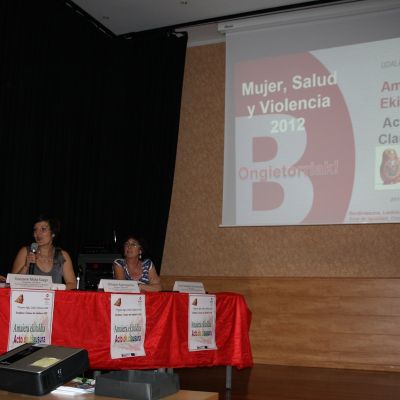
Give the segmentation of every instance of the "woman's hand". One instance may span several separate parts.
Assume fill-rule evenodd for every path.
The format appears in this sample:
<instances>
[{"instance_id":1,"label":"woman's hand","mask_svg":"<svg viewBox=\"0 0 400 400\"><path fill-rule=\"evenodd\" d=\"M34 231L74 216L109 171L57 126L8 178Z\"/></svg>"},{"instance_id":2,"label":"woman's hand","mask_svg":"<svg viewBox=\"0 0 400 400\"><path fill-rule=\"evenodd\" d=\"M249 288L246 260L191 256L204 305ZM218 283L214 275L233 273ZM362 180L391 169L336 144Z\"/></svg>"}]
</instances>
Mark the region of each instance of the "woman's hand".
<instances>
[{"instance_id":1,"label":"woman's hand","mask_svg":"<svg viewBox=\"0 0 400 400\"><path fill-rule=\"evenodd\" d=\"M32 263L32 264L36 264L37 257L36 259L36 253L33 252L29 252L26 259L26 265L28 265Z\"/></svg>"}]
</instances>

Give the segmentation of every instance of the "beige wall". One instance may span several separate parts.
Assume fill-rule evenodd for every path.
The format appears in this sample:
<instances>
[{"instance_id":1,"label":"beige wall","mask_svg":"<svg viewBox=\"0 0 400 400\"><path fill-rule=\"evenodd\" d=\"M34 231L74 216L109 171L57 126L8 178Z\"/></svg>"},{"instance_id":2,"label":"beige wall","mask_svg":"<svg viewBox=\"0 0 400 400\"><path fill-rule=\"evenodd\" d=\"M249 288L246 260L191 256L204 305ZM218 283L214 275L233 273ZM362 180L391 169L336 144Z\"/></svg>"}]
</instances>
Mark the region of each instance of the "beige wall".
<instances>
[{"instance_id":1,"label":"beige wall","mask_svg":"<svg viewBox=\"0 0 400 400\"><path fill-rule=\"evenodd\" d=\"M332 277L400 277L399 242L399 224L265 227L220 228L223 184L225 59L225 43L188 48L184 82L178 148L173 193L161 274L166 275L209 276Z\"/></svg>"},{"instance_id":2,"label":"beige wall","mask_svg":"<svg viewBox=\"0 0 400 400\"><path fill-rule=\"evenodd\" d=\"M399 224L220 228L223 184L225 44L196 47L188 49L184 82L179 139L173 193L161 274L164 289L171 289L175 280L187 280L202 281L208 292L233 291L243 294L253 316L249 334L255 363L400 371L398 356L400 352L400 289Z\"/></svg>"},{"instance_id":3,"label":"beige wall","mask_svg":"<svg viewBox=\"0 0 400 400\"><path fill-rule=\"evenodd\" d=\"M261 364L290 365L317 367L344 368L368 370L400 371L400 280L396 278L338 278L252 277L203 277L193 277L193 281L202 281L210 293L223 291L238 292L243 295L252 314L250 337L254 362ZM164 288L172 288L174 280L186 280L187 277L171 276L163 276Z\"/></svg>"}]
</instances>

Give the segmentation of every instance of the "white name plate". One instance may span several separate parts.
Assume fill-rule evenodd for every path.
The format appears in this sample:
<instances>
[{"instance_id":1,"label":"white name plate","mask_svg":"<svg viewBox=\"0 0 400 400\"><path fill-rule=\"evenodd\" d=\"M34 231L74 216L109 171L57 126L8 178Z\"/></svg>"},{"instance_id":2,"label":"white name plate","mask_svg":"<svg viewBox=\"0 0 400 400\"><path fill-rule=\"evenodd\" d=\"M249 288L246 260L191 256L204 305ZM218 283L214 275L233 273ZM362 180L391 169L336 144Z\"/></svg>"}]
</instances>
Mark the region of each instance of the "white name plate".
<instances>
[{"instance_id":1,"label":"white name plate","mask_svg":"<svg viewBox=\"0 0 400 400\"><path fill-rule=\"evenodd\" d=\"M141 293L137 281L127 280L101 279L98 286L98 289L104 289L105 292L124 293Z\"/></svg>"},{"instance_id":2,"label":"white name plate","mask_svg":"<svg viewBox=\"0 0 400 400\"><path fill-rule=\"evenodd\" d=\"M28 289L42 289L51 290L53 284L51 276L33 275L17 274L13 274L9 273L7 276L7 281L11 288Z\"/></svg>"},{"instance_id":3,"label":"white name plate","mask_svg":"<svg viewBox=\"0 0 400 400\"><path fill-rule=\"evenodd\" d=\"M185 293L200 293L204 294L205 292L204 286L202 282L193 282L179 281L175 281L174 285L173 290L174 291Z\"/></svg>"},{"instance_id":4,"label":"white name plate","mask_svg":"<svg viewBox=\"0 0 400 400\"><path fill-rule=\"evenodd\" d=\"M52 290L66 290L66 285L61 283L53 283L51 287Z\"/></svg>"}]
</instances>

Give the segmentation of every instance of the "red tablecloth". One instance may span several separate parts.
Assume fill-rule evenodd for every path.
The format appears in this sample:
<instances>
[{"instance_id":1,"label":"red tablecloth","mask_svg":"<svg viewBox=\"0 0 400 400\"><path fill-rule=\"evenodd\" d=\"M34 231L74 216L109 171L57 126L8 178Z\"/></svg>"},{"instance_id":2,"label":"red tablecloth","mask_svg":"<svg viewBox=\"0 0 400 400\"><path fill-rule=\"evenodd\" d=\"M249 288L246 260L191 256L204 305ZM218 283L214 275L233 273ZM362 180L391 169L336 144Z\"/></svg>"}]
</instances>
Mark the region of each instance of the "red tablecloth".
<instances>
[{"instance_id":1,"label":"red tablecloth","mask_svg":"<svg viewBox=\"0 0 400 400\"><path fill-rule=\"evenodd\" d=\"M110 359L110 293L82 291L55 291L52 337L52 344L62 346L88 349L91 369L141 369L174 368L227 365L243 368L252 366L253 362L249 336L251 314L242 295L231 293L216 293L216 340L217 350L188 351L188 294L163 292L146 294L146 323L145 356L116 359ZM10 310L9 299L11 290L3 287L0 291L0 353L7 352Z\"/></svg>"}]
</instances>

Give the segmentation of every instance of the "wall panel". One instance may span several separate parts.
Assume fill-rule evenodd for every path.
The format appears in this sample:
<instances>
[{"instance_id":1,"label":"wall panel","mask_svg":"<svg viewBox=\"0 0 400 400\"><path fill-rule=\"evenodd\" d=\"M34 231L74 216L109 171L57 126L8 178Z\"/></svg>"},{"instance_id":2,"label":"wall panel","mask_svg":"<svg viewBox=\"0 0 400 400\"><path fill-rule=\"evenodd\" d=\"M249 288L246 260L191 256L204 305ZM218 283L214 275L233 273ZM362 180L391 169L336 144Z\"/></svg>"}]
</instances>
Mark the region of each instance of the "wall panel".
<instances>
[{"instance_id":1,"label":"wall panel","mask_svg":"<svg viewBox=\"0 0 400 400\"><path fill-rule=\"evenodd\" d=\"M316 366L385 370L400 370L400 247L397 242L400 232L398 224L264 227L220 228L223 185L225 44L218 44L189 48L187 53L174 184L161 273L165 288L171 289L175 278L183 277L187 280L203 280L208 291L230 291L243 293L253 314L251 337L255 362L270 364Z\"/></svg>"},{"instance_id":2,"label":"wall panel","mask_svg":"<svg viewBox=\"0 0 400 400\"><path fill-rule=\"evenodd\" d=\"M202 281L208 292L232 291L243 294L252 313L250 336L255 363L320 367L326 367L400 371L400 279L382 278L281 278L277 277L249 278L162 276L163 284L166 289L171 289L175 280L187 280Z\"/></svg>"}]
</instances>

